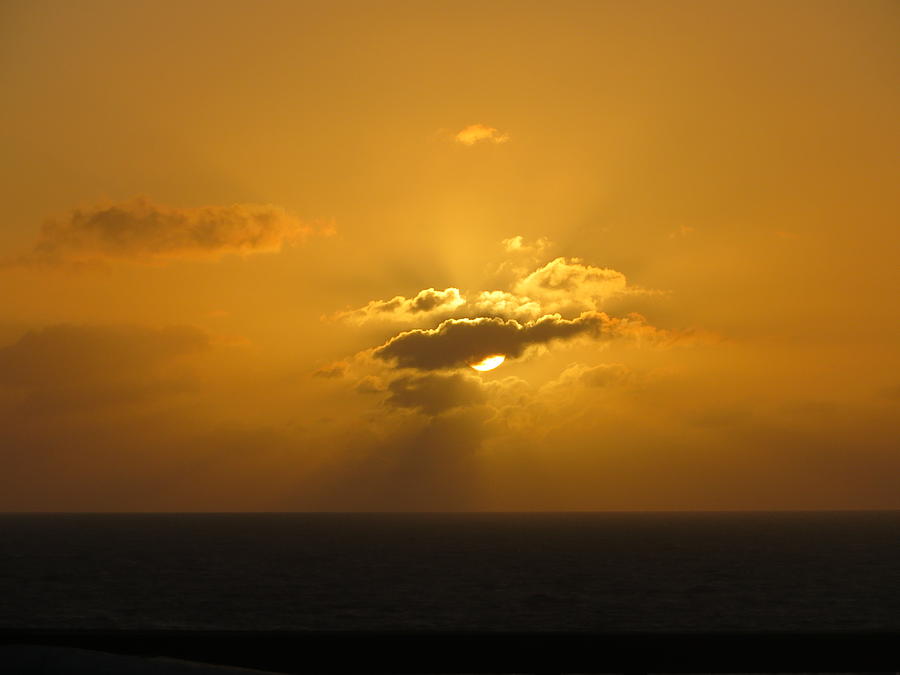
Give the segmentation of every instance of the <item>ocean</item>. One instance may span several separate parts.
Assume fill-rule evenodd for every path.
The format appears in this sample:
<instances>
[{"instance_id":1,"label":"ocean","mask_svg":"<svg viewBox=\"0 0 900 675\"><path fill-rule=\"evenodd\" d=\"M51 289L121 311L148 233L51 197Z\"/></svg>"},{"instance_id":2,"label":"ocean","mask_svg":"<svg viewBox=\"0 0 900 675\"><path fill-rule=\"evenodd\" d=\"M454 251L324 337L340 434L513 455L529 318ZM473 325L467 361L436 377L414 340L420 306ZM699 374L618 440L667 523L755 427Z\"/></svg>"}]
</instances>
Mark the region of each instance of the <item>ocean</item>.
<instances>
[{"instance_id":1,"label":"ocean","mask_svg":"<svg viewBox=\"0 0 900 675\"><path fill-rule=\"evenodd\" d=\"M410 514L0 514L0 628L139 630L447 631L594 632L839 632L900 631L900 512Z\"/></svg>"}]
</instances>

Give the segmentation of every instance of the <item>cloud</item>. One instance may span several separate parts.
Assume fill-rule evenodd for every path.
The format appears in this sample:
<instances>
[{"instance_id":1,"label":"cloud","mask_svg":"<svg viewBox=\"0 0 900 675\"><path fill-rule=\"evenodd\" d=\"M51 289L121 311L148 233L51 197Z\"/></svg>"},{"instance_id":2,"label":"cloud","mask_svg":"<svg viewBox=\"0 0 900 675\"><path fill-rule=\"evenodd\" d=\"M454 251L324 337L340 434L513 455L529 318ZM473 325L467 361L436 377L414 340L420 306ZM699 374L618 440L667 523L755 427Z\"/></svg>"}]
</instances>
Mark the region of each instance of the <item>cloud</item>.
<instances>
[{"instance_id":1,"label":"cloud","mask_svg":"<svg viewBox=\"0 0 900 675\"><path fill-rule=\"evenodd\" d=\"M465 299L461 295L459 289L451 287L443 290L437 290L433 288L424 289L411 298L397 295L389 300L374 300L357 309L338 313L335 318L345 320L359 325L372 321L408 321L424 316L445 312L450 313L466 303Z\"/></svg>"},{"instance_id":2,"label":"cloud","mask_svg":"<svg viewBox=\"0 0 900 675\"><path fill-rule=\"evenodd\" d=\"M340 361L324 365L312 372L314 377L329 379L343 377L346 373L348 369L348 363Z\"/></svg>"},{"instance_id":3,"label":"cloud","mask_svg":"<svg viewBox=\"0 0 900 675\"><path fill-rule=\"evenodd\" d=\"M515 293L528 297L540 303L543 311L570 311L597 310L605 300L617 295L632 291L626 291L627 284L625 275L613 269L585 265L577 258L569 259L558 257L516 282L514 288Z\"/></svg>"},{"instance_id":4,"label":"cloud","mask_svg":"<svg viewBox=\"0 0 900 675\"><path fill-rule=\"evenodd\" d=\"M502 144L508 142L510 138L508 134L499 132L496 128L490 127L479 123L468 126L458 132L455 136L455 142L468 146L472 146L480 142L490 142L496 144Z\"/></svg>"},{"instance_id":5,"label":"cloud","mask_svg":"<svg viewBox=\"0 0 900 675\"><path fill-rule=\"evenodd\" d=\"M483 291L469 303L470 313L480 316L525 319L535 318L544 314L541 304L525 296L520 296L504 291Z\"/></svg>"},{"instance_id":6,"label":"cloud","mask_svg":"<svg viewBox=\"0 0 900 675\"><path fill-rule=\"evenodd\" d=\"M510 358L520 357L530 347L582 337L605 339L620 336L639 337L648 331L654 337L665 332L646 325L641 317L634 315L627 318L612 318L601 312L586 312L574 319L564 319L559 314L547 315L535 320L521 323L513 319L492 318L460 319L448 319L432 330L417 329L400 333L373 351L374 357L392 363L397 367L424 370L437 370L455 368L492 354L503 354Z\"/></svg>"},{"instance_id":7,"label":"cloud","mask_svg":"<svg viewBox=\"0 0 900 675\"><path fill-rule=\"evenodd\" d=\"M0 349L0 386L15 387L45 386L87 380L119 380L152 370L161 364L183 355L209 349L210 337L199 329L186 326L176 326L157 329L135 326L83 326L62 324L28 332L14 343Z\"/></svg>"},{"instance_id":8,"label":"cloud","mask_svg":"<svg viewBox=\"0 0 900 675\"><path fill-rule=\"evenodd\" d=\"M580 259L559 257L533 270L517 265L499 270L506 272L506 280L496 280L512 290L485 290L465 295L456 287L443 289L427 288L410 297L399 295L387 300L376 299L359 308L340 312L322 319L336 319L359 325L375 321L415 323L433 319L494 317L532 320L555 312L572 318L585 311L600 311L609 299L640 295L660 295L664 292L628 286L624 275L616 270L583 264ZM532 244L525 243L521 235L502 241L508 249L515 252L539 251L550 244L543 237Z\"/></svg>"},{"instance_id":9,"label":"cloud","mask_svg":"<svg viewBox=\"0 0 900 675\"><path fill-rule=\"evenodd\" d=\"M0 349L0 390L17 394L17 410L42 415L114 406L151 399L165 393L190 387L178 365L184 357L210 350L211 338L198 328L179 326L158 329L136 326L97 326L55 325L27 333L14 343Z\"/></svg>"},{"instance_id":10,"label":"cloud","mask_svg":"<svg viewBox=\"0 0 900 675\"><path fill-rule=\"evenodd\" d=\"M502 240L501 244L506 252L511 253L526 253L539 254L551 246L550 240L545 237L541 237L530 243L525 241L522 235L516 235L516 236Z\"/></svg>"},{"instance_id":11,"label":"cloud","mask_svg":"<svg viewBox=\"0 0 900 675\"><path fill-rule=\"evenodd\" d=\"M552 384L556 386L563 386L568 387L574 384L591 387L606 387L628 383L634 379L634 373L626 366L622 364L601 364L594 366L589 366L585 364L575 363L566 368Z\"/></svg>"},{"instance_id":12,"label":"cloud","mask_svg":"<svg viewBox=\"0 0 900 675\"><path fill-rule=\"evenodd\" d=\"M156 262L179 259L215 259L227 254L249 254L278 251L285 245L299 242L315 232L329 235L333 230L329 227L316 227L302 222L281 208L273 205L241 204L192 208L177 208L154 204L143 197L124 202L72 210L65 218L46 222L31 253L24 257L23 262L38 263L76 263L118 260L136 262Z\"/></svg>"},{"instance_id":13,"label":"cloud","mask_svg":"<svg viewBox=\"0 0 900 675\"><path fill-rule=\"evenodd\" d=\"M417 409L428 415L435 415L451 409L485 402L485 395L479 378L458 373L448 374L429 373L424 375L413 375L400 377L390 382L388 386L389 396L386 401L388 405L403 408Z\"/></svg>"},{"instance_id":14,"label":"cloud","mask_svg":"<svg viewBox=\"0 0 900 675\"><path fill-rule=\"evenodd\" d=\"M378 377L369 375L358 380L354 388L357 393L366 394L374 394L384 392L384 387L382 381Z\"/></svg>"}]
</instances>

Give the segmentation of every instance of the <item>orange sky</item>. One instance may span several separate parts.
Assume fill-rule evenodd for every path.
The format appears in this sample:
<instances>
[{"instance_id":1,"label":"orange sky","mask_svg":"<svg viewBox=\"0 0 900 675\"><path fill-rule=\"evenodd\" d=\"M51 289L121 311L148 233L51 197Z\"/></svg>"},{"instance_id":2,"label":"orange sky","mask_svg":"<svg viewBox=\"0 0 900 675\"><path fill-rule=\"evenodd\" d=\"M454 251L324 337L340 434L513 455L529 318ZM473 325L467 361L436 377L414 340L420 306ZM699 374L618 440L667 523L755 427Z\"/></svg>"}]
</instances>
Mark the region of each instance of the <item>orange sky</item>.
<instances>
[{"instance_id":1,"label":"orange sky","mask_svg":"<svg viewBox=\"0 0 900 675\"><path fill-rule=\"evenodd\" d=\"M900 8L895 2L279 2L28 2L0 6L0 82L8 103L0 108L0 196L0 510L454 510L900 508L899 194ZM479 373L466 365L496 353L507 357L497 369Z\"/></svg>"}]
</instances>

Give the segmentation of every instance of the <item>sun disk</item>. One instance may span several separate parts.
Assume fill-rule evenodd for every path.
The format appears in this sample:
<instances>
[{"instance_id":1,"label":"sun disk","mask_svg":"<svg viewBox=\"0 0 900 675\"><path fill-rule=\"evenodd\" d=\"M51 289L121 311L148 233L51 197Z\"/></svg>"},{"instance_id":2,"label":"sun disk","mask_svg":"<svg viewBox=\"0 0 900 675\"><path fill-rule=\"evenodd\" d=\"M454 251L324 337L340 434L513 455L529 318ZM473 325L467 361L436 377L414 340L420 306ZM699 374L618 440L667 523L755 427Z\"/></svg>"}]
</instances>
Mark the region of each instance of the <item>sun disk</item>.
<instances>
[{"instance_id":1,"label":"sun disk","mask_svg":"<svg viewBox=\"0 0 900 675\"><path fill-rule=\"evenodd\" d=\"M468 364L472 369L483 372L491 370L502 364L505 360L505 355L496 354L488 356L477 362Z\"/></svg>"}]
</instances>

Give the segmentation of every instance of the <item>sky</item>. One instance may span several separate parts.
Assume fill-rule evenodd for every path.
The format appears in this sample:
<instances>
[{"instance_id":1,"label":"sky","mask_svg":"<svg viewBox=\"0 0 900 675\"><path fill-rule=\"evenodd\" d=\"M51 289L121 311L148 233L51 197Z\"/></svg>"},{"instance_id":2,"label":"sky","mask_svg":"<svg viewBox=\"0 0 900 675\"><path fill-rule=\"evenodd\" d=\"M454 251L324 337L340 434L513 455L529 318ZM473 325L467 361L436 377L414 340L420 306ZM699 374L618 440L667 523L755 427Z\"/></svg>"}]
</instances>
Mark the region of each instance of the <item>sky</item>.
<instances>
[{"instance_id":1,"label":"sky","mask_svg":"<svg viewBox=\"0 0 900 675\"><path fill-rule=\"evenodd\" d=\"M446 511L900 509L900 226L900 4L888 1L747 1L373 2L5 0L0 5L0 200L0 511ZM488 371L471 367L500 355L503 362Z\"/></svg>"}]
</instances>

